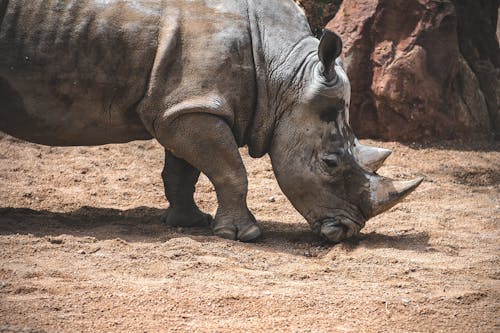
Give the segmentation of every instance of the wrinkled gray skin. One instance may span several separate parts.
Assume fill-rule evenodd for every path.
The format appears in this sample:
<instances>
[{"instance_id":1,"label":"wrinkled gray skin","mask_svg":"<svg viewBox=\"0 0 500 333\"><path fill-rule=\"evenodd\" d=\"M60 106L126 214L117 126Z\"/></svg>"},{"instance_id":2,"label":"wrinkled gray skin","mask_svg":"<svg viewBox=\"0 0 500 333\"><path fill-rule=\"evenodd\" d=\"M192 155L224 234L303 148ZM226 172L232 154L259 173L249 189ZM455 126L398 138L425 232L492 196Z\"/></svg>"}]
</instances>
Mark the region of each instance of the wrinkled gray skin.
<instances>
[{"instance_id":1,"label":"wrinkled gray skin","mask_svg":"<svg viewBox=\"0 0 500 333\"><path fill-rule=\"evenodd\" d=\"M269 152L277 179L284 193L317 233L334 242L357 234L367 219L389 208L414 189L422 181L394 182L369 172L377 169L391 151L359 145L348 124L349 83L338 58L342 44L336 35L327 31L320 42L312 36L303 12L290 0L195 0L191 1L103 0L0 0L0 130L22 139L47 145L95 145L155 138L165 147L165 167L162 174L170 206L165 217L167 224L181 226L204 225L212 219L198 209L193 199L193 192L201 170L215 185L219 206L212 224L213 232L221 237L250 241L260 236L260 230L246 205L247 177L237 148L247 144L251 156L260 157Z\"/></svg>"}]
</instances>

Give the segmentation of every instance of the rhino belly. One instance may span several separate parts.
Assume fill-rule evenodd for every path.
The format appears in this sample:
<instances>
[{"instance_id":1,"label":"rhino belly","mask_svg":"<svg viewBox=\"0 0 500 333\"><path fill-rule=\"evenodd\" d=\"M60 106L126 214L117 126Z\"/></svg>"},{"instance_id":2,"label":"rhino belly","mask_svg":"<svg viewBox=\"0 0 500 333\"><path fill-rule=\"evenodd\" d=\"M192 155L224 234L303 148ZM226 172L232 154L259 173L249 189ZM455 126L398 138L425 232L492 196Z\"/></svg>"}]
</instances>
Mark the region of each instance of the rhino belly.
<instances>
[{"instance_id":1,"label":"rhino belly","mask_svg":"<svg viewBox=\"0 0 500 333\"><path fill-rule=\"evenodd\" d=\"M0 75L0 130L18 138L36 143L54 146L97 145L111 143L118 143L151 138L136 113L133 104L127 109L120 110L106 111L102 103L108 102L105 98L101 101L82 97L80 94L68 94L62 96L54 92L62 86L59 82L56 88L43 81L39 82L21 82L21 88L14 88L12 83Z\"/></svg>"},{"instance_id":2,"label":"rhino belly","mask_svg":"<svg viewBox=\"0 0 500 333\"><path fill-rule=\"evenodd\" d=\"M101 1L93 0L71 1L18 0L9 1L0 26L0 130L25 140L48 145L94 145L152 138L143 125L136 112L136 107L143 97L146 89L157 46L158 23L162 13L161 0L153 4L149 1Z\"/></svg>"}]
</instances>

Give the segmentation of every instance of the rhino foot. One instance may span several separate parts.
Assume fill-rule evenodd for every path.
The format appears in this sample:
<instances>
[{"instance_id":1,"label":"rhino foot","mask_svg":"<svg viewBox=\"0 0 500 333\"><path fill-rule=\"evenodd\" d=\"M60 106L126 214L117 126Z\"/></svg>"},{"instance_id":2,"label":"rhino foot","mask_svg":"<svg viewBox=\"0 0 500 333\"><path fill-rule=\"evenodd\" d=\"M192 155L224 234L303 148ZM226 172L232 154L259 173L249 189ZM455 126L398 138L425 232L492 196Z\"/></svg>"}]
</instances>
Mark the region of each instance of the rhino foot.
<instances>
[{"instance_id":1,"label":"rhino foot","mask_svg":"<svg viewBox=\"0 0 500 333\"><path fill-rule=\"evenodd\" d=\"M341 217L339 218L328 218L323 220L319 228L315 228L321 237L322 237L328 241L335 243L337 243L354 236L358 235L362 227L355 222L347 218Z\"/></svg>"},{"instance_id":2,"label":"rhino foot","mask_svg":"<svg viewBox=\"0 0 500 333\"><path fill-rule=\"evenodd\" d=\"M180 210L169 207L163 215L160 220L170 226L177 227L205 227L210 225L212 220L211 215L203 213L199 209L195 209L188 211Z\"/></svg>"},{"instance_id":3,"label":"rhino foot","mask_svg":"<svg viewBox=\"0 0 500 333\"><path fill-rule=\"evenodd\" d=\"M249 220L243 220L240 222L235 222L228 219L216 218L212 225L212 229L214 234L219 237L227 239L243 241L244 242L249 242L255 240L261 236L261 230L257 225L253 217Z\"/></svg>"}]
</instances>

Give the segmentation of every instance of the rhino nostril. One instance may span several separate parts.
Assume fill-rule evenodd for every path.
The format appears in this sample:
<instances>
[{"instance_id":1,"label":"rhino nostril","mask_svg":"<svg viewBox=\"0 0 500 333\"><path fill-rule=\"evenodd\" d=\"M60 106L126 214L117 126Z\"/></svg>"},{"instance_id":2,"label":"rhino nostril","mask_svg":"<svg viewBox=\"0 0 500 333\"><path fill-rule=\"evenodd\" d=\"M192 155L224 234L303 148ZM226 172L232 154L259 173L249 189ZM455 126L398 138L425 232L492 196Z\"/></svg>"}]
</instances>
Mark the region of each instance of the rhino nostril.
<instances>
[{"instance_id":1,"label":"rhino nostril","mask_svg":"<svg viewBox=\"0 0 500 333\"><path fill-rule=\"evenodd\" d=\"M344 150L342 149L337 149L337 150L322 157L323 162L329 167L337 167L339 164L339 158L344 154Z\"/></svg>"},{"instance_id":2,"label":"rhino nostril","mask_svg":"<svg viewBox=\"0 0 500 333\"><path fill-rule=\"evenodd\" d=\"M337 167L338 165L338 156L334 154L331 154L324 156L322 159L328 167Z\"/></svg>"}]
</instances>

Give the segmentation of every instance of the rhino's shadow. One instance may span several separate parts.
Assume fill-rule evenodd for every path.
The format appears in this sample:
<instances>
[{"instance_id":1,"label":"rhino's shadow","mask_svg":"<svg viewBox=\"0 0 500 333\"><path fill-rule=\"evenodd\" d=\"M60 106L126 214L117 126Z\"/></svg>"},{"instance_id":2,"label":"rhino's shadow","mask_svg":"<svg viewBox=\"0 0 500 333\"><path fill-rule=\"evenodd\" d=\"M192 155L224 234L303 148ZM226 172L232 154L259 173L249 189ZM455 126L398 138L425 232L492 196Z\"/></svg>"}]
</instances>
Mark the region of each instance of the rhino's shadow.
<instances>
[{"instance_id":1,"label":"rhino's shadow","mask_svg":"<svg viewBox=\"0 0 500 333\"><path fill-rule=\"evenodd\" d=\"M126 210L90 207L84 206L74 211L68 212L53 212L45 210L35 210L27 208L0 208L0 235L31 235L38 237L69 235L77 237L93 237L99 240L115 239L119 238L128 242L139 242L148 243L168 240L179 237L188 237L205 242L222 240L213 236L208 226L204 228L175 228L166 226L160 218L165 210L148 207L138 207ZM287 223L271 221L258 221L263 230L264 236L255 243L249 246L261 247L269 250L309 256L320 256L328 252L335 246L324 241L312 232L306 223ZM374 233L368 233L350 241L344 242L341 246L348 250L362 246L368 248L386 247L420 251L424 251L429 248L428 241L429 237L425 234L416 234L391 236Z\"/></svg>"}]
</instances>

